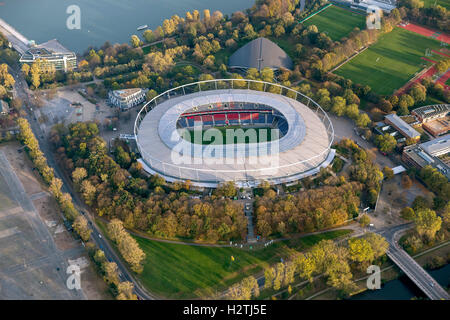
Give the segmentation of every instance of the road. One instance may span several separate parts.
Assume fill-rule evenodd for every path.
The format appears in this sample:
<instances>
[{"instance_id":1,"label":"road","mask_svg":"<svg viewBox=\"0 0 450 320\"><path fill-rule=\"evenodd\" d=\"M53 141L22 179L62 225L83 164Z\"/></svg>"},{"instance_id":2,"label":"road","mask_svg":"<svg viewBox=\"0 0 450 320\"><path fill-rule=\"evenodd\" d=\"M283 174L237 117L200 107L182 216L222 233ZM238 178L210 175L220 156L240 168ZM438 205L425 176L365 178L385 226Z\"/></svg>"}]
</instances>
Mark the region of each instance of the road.
<instances>
[{"instance_id":1,"label":"road","mask_svg":"<svg viewBox=\"0 0 450 320\"><path fill-rule=\"evenodd\" d=\"M5 21L2 19L0 19L0 32L4 34L10 42L14 48L15 49L21 54L22 54L28 50L28 45L29 40L27 39L12 27Z\"/></svg>"},{"instance_id":2,"label":"road","mask_svg":"<svg viewBox=\"0 0 450 320\"><path fill-rule=\"evenodd\" d=\"M432 300L450 300L450 296L417 262L399 246L398 241L402 233L404 233L411 225L407 224L388 229L383 234L390 246L387 255L417 286L419 288Z\"/></svg>"},{"instance_id":3,"label":"road","mask_svg":"<svg viewBox=\"0 0 450 320\"><path fill-rule=\"evenodd\" d=\"M62 191L71 195L75 206L80 212L89 212L89 210L73 190L68 177L62 172L55 160L50 146L34 114L34 105L30 97L30 92L27 83L23 78L19 70L12 70L11 72L16 81L15 86L16 95L23 100L27 113L26 117L30 124L31 128L39 142L40 148L45 155L49 166L54 169L55 175L63 181ZM98 247L105 252L105 255L108 260L117 263L121 281L129 281L133 283L135 293L140 299L151 300L159 298L145 290L129 271L125 264L117 255L111 246L102 234L98 227L97 227L93 218L90 214L84 214L92 230L91 238Z\"/></svg>"}]
</instances>

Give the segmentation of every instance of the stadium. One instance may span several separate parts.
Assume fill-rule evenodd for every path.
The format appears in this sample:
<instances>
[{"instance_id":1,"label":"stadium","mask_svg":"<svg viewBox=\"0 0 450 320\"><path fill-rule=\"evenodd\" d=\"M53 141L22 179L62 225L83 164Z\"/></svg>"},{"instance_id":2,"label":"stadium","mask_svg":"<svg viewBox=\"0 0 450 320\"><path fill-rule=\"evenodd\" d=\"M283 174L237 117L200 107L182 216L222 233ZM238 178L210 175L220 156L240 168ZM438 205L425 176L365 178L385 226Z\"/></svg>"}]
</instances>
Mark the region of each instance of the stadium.
<instances>
[{"instance_id":1,"label":"stadium","mask_svg":"<svg viewBox=\"0 0 450 320\"><path fill-rule=\"evenodd\" d=\"M158 174L169 182L189 180L193 186L213 188L226 181L234 181L238 187L255 187L263 181L268 181L273 184L289 183L317 173L332 162L336 151L331 148L334 137L333 125L325 111L314 101L301 93L281 85L261 81L240 79L220 79L196 82L171 89L157 96L143 106L135 120L134 133L140 156L139 161L146 172L152 175ZM225 135L227 139L221 140L221 135Z\"/></svg>"}]
</instances>

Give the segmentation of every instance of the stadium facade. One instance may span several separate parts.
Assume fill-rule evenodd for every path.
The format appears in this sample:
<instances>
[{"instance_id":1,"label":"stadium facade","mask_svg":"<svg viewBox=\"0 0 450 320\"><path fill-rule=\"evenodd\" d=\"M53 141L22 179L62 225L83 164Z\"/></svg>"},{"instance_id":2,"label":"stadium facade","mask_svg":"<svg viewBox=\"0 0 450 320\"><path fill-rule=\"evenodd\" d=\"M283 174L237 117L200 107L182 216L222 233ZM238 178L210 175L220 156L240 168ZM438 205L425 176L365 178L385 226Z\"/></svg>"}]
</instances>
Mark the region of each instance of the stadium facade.
<instances>
[{"instance_id":1,"label":"stadium facade","mask_svg":"<svg viewBox=\"0 0 450 320\"><path fill-rule=\"evenodd\" d=\"M150 175L158 174L169 182L189 180L194 186L213 188L226 181L234 181L239 187L254 187L263 181L268 181L273 184L288 183L317 173L332 162L336 151L331 148L334 137L334 129L326 112L313 100L289 88L276 84L254 80L232 79L221 79L197 82L169 90L149 101L140 111L135 122L134 132L138 149L141 156L139 161ZM184 138L182 131L221 134L220 128L242 128L239 132L251 139L250 129L266 129L273 133L272 138L246 141L240 140L234 143L219 143L203 144Z\"/></svg>"}]
</instances>

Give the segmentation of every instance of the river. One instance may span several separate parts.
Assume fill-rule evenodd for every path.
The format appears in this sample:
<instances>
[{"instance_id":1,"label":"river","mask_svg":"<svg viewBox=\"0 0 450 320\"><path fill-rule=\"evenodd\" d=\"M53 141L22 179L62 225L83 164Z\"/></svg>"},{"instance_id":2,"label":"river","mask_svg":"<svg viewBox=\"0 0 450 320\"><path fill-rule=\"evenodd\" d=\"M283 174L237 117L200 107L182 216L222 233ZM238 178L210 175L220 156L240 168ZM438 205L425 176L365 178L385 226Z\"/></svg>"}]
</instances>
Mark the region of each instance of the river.
<instances>
[{"instance_id":1,"label":"river","mask_svg":"<svg viewBox=\"0 0 450 320\"><path fill-rule=\"evenodd\" d=\"M183 18L187 11L199 10L201 14L204 8L212 11L219 10L224 14L230 15L235 11L248 9L253 5L255 0L123 0L0 0L0 17L29 39L41 43L56 38L66 47L79 53L83 52L90 46L100 46L106 41L123 43L128 42L132 34L141 34L136 27L147 24L151 30L162 24L163 20L176 14ZM70 5L76 5L80 8L81 16L81 29L69 30L65 24L70 15L65 12Z\"/></svg>"},{"instance_id":2,"label":"river","mask_svg":"<svg viewBox=\"0 0 450 320\"><path fill-rule=\"evenodd\" d=\"M411 280L404 275L399 278L385 283L380 290L368 290L352 297L350 300L409 300L414 297L426 297L415 285ZM432 271L428 271L433 278L445 289L450 283L450 263L445 266Z\"/></svg>"}]
</instances>

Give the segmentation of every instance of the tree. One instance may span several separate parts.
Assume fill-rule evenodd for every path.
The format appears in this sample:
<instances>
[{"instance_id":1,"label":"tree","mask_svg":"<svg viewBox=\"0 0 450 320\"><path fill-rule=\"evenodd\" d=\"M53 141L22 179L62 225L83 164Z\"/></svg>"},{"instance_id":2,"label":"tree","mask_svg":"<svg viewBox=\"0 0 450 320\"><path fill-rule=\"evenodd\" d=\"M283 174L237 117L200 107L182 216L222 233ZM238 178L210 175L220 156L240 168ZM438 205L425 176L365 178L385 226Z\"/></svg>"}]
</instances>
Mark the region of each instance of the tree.
<instances>
[{"instance_id":1,"label":"tree","mask_svg":"<svg viewBox=\"0 0 450 320\"><path fill-rule=\"evenodd\" d=\"M130 43L131 41L132 46L135 48L139 47L141 45L141 41L137 35L132 35L131 38Z\"/></svg>"},{"instance_id":2,"label":"tree","mask_svg":"<svg viewBox=\"0 0 450 320\"><path fill-rule=\"evenodd\" d=\"M373 251L375 259L379 258L384 255L387 251L389 247L389 243L387 242L385 238L380 235L370 232L365 235L365 239L370 245Z\"/></svg>"},{"instance_id":3,"label":"tree","mask_svg":"<svg viewBox=\"0 0 450 320\"><path fill-rule=\"evenodd\" d=\"M371 121L369 117L366 113L360 113L357 118L356 123L357 126L363 128L367 127L371 122Z\"/></svg>"},{"instance_id":4,"label":"tree","mask_svg":"<svg viewBox=\"0 0 450 320\"><path fill-rule=\"evenodd\" d=\"M393 178L394 177L394 173L392 169L386 166L383 169L383 174L386 180L389 180Z\"/></svg>"},{"instance_id":5,"label":"tree","mask_svg":"<svg viewBox=\"0 0 450 320\"><path fill-rule=\"evenodd\" d=\"M312 283L313 279L313 275L316 271L316 266L313 259L310 258L306 256L302 253L299 253L294 259L294 263L296 264L298 273L300 277L308 280L308 281Z\"/></svg>"},{"instance_id":6,"label":"tree","mask_svg":"<svg viewBox=\"0 0 450 320\"><path fill-rule=\"evenodd\" d=\"M353 103L354 104L349 104L346 108L345 113L349 118L354 120L358 119L359 114L359 110L358 105Z\"/></svg>"},{"instance_id":7,"label":"tree","mask_svg":"<svg viewBox=\"0 0 450 320\"><path fill-rule=\"evenodd\" d=\"M41 71L38 60L32 64L30 72L31 74L31 79L32 85L36 88L38 88L40 85L40 77Z\"/></svg>"},{"instance_id":8,"label":"tree","mask_svg":"<svg viewBox=\"0 0 450 320\"><path fill-rule=\"evenodd\" d=\"M381 152L388 153L392 152L396 146L397 143L394 137L389 134L385 134L383 135L379 135L375 138L375 142Z\"/></svg>"},{"instance_id":9,"label":"tree","mask_svg":"<svg viewBox=\"0 0 450 320\"><path fill-rule=\"evenodd\" d=\"M84 180L87 176L87 172L85 168L81 167L77 167L72 173L72 180L74 181L75 185L80 185L83 179Z\"/></svg>"},{"instance_id":10,"label":"tree","mask_svg":"<svg viewBox=\"0 0 450 320\"><path fill-rule=\"evenodd\" d=\"M273 281L275 277L275 272L274 268L270 267L267 267L264 271L264 279L265 277L264 287L265 289L272 288L273 284Z\"/></svg>"},{"instance_id":11,"label":"tree","mask_svg":"<svg viewBox=\"0 0 450 320\"><path fill-rule=\"evenodd\" d=\"M387 113L391 112L393 108L393 107L390 101L388 100L382 99L379 106L381 110L382 110Z\"/></svg>"},{"instance_id":12,"label":"tree","mask_svg":"<svg viewBox=\"0 0 450 320\"><path fill-rule=\"evenodd\" d=\"M435 67L438 72L441 73L445 72L450 66L450 59L445 59L447 60L441 60L437 63L436 63Z\"/></svg>"},{"instance_id":13,"label":"tree","mask_svg":"<svg viewBox=\"0 0 450 320\"><path fill-rule=\"evenodd\" d=\"M370 244L366 239L360 238L354 238L349 240L348 239L349 255L350 259L355 262L361 265L362 268L365 268L370 262L374 260L374 253L372 248Z\"/></svg>"},{"instance_id":14,"label":"tree","mask_svg":"<svg viewBox=\"0 0 450 320\"><path fill-rule=\"evenodd\" d=\"M73 226L74 230L78 233L83 241L86 242L89 240L92 230L88 227L88 223L86 218L79 214L73 223Z\"/></svg>"},{"instance_id":15,"label":"tree","mask_svg":"<svg viewBox=\"0 0 450 320\"><path fill-rule=\"evenodd\" d=\"M363 227L367 227L370 223L370 219L368 215L366 214L362 216L359 220L360 225Z\"/></svg>"},{"instance_id":16,"label":"tree","mask_svg":"<svg viewBox=\"0 0 450 320\"><path fill-rule=\"evenodd\" d=\"M118 294L116 298L119 300L137 300L137 296L133 293L134 286L132 282L125 281L127 282L120 282L117 287L118 291Z\"/></svg>"},{"instance_id":17,"label":"tree","mask_svg":"<svg viewBox=\"0 0 450 320\"><path fill-rule=\"evenodd\" d=\"M412 180L411 179L407 174L403 174L402 177L401 181L402 185L405 189L407 189L411 188L412 184Z\"/></svg>"},{"instance_id":18,"label":"tree","mask_svg":"<svg viewBox=\"0 0 450 320\"><path fill-rule=\"evenodd\" d=\"M338 96L334 96L332 100L332 107L331 111L337 115L337 116L341 116L345 113L346 109L346 100L342 97Z\"/></svg>"},{"instance_id":19,"label":"tree","mask_svg":"<svg viewBox=\"0 0 450 320\"><path fill-rule=\"evenodd\" d=\"M105 261L102 266L105 274L104 277L105 282L109 284L112 284L116 286L118 285L120 281L119 276L117 264L114 262L107 262Z\"/></svg>"},{"instance_id":20,"label":"tree","mask_svg":"<svg viewBox=\"0 0 450 320\"><path fill-rule=\"evenodd\" d=\"M415 213L413 209L409 207L406 207L402 209L400 213L401 217L406 220L410 220L411 221L415 219Z\"/></svg>"},{"instance_id":21,"label":"tree","mask_svg":"<svg viewBox=\"0 0 450 320\"><path fill-rule=\"evenodd\" d=\"M144 31L143 36L146 42L149 43L154 42L155 40L155 36L152 30L148 29Z\"/></svg>"},{"instance_id":22,"label":"tree","mask_svg":"<svg viewBox=\"0 0 450 320\"><path fill-rule=\"evenodd\" d=\"M435 234L441 229L442 219L436 215L436 212L430 209L424 208L426 209L421 209L417 211L414 220L416 224L416 230L419 235L429 241L431 241L435 238Z\"/></svg>"},{"instance_id":23,"label":"tree","mask_svg":"<svg viewBox=\"0 0 450 320\"><path fill-rule=\"evenodd\" d=\"M281 263L277 263L275 270L276 270L275 275L275 277L273 283L273 289L277 291L278 290L280 289L283 282L284 276L285 266L284 264L280 262Z\"/></svg>"}]
</instances>

